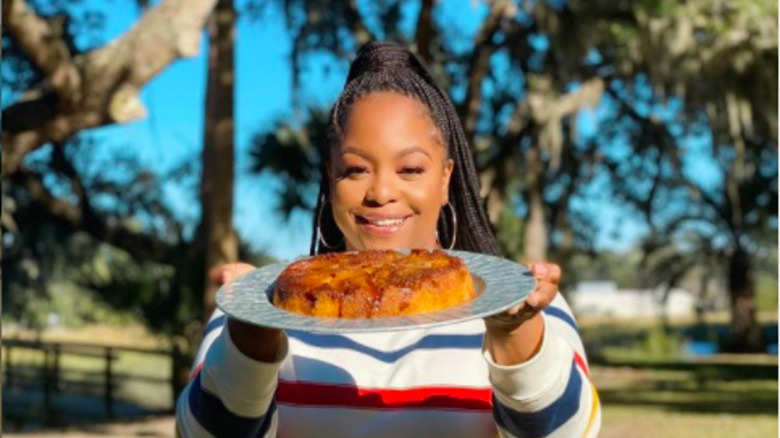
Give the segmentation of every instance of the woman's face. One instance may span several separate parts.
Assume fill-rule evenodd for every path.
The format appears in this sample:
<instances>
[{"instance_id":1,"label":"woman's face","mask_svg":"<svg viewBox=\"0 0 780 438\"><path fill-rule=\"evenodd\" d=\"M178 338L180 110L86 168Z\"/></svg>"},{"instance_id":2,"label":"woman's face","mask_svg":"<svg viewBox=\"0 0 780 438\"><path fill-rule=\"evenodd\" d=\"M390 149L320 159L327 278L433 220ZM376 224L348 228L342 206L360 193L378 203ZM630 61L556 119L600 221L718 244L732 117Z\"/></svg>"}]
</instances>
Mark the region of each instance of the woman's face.
<instances>
[{"instance_id":1,"label":"woman's face","mask_svg":"<svg viewBox=\"0 0 780 438\"><path fill-rule=\"evenodd\" d=\"M425 248L431 249L437 246L435 232L440 209L448 202L448 188L453 162L448 158L439 133L423 105L414 99L392 92L378 92L365 97L353 104L340 146L331 149L331 165L329 169L332 208L335 221L345 237L347 250Z\"/></svg>"}]
</instances>

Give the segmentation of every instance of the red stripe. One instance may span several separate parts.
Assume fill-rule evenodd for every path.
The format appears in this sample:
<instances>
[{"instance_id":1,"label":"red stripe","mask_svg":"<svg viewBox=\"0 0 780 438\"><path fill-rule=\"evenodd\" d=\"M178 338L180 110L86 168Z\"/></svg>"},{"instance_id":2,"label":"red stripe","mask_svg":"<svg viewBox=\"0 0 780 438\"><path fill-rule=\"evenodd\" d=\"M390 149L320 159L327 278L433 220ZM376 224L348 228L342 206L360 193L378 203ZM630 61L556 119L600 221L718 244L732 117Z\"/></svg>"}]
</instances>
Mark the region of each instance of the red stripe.
<instances>
[{"instance_id":1,"label":"red stripe","mask_svg":"<svg viewBox=\"0 0 780 438\"><path fill-rule=\"evenodd\" d=\"M452 409L483 411L492 409L492 392L490 388L483 389L448 387L430 387L407 389L380 389L364 388L353 386L286 381L280 379L277 392L277 402L281 404L316 406L334 406L347 408L386 409L426 408L435 409Z\"/></svg>"},{"instance_id":2,"label":"red stripe","mask_svg":"<svg viewBox=\"0 0 780 438\"><path fill-rule=\"evenodd\" d=\"M575 351L574 354L574 359L577 364L584 372L588 377L589 375L589 370L587 365L585 361L579 353Z\"/></svg>"},{"instance_id":3,"label":"red stripe","mask_svg":"<svg viewBox=\"0 0 780 438\"><path fill-rule=\"evenodd\" d=\"M203 362L200 362L191 372L190 376L190 380L193 380L200 372L203 366Z\"/></svg>"}]
</instances>

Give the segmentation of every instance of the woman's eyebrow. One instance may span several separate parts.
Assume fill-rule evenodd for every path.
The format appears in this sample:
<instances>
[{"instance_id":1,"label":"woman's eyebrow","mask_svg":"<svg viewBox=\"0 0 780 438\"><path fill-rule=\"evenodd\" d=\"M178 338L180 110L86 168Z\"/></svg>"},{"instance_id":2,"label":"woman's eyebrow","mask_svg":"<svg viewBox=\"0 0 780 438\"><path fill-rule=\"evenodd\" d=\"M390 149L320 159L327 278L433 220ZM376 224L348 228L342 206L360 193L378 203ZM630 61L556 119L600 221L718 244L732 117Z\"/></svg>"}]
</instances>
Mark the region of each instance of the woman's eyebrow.
<instances>
[{"instance_id":1,"label":"woman's eyebrow","mask_svg":"<svg viewBox=\"0 0 780 438\"><path fill-rule=\"evenodd\" d=\"M340 155L344 155L350 153L357 155L367 160L370 160L371 158L369 155L359 149L355 147L349 146L345 146L341 151Z\"/></svg>"},{"instance_id":2,"label":"woman's eyebrow","mask_svg":"<svg viewBox=\"0 0 780 438\"><path fill-rule=\"evenodd\" d=\"M425 154L427 156L432 159L431 155L430 154L426 149L422 147L417 145L413 145L405 148L400 151L397 155L397 157L401 157L409 154L417 152Z\"/></svg>"}]
</instances>

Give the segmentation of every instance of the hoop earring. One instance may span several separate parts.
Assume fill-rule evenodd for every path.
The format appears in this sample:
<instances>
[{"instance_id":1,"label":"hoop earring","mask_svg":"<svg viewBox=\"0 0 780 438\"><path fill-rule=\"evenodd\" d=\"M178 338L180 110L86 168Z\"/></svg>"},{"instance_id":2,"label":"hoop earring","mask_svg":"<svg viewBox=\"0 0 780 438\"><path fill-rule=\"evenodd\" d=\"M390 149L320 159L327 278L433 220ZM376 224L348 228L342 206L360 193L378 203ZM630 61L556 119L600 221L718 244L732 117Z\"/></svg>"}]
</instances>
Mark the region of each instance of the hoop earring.
<instances>
[{"instance_id":1,"label":"hoop earring","mask_svg":"<svg viewBox=\"0 0 780 438\"><path fill-rule=\"evenodd\" d=\"M453 250L456 242L457 234L457 218L455 210L453 206L449 202L444 206L450 208L452 215L452 240L448 249L449 250ZM439 235L437 230L436 235L436 239L441 247L441 243L439 239ZM443 212L443 207L442 210Z\"/></svg>"},{"instance_id":2,"label":"hoop earring","mask_svg":"<svg viewBox=\"0 0 780 438\"><path fill-rule=\"evenodd\" d=\"M338 249L338 247L343 242L343 238L338 244L334 245L329 245L325 240L323 235L321 231L321 224L322 214L324 207L328 201L324 201L326 202L322 202L318 211L316 232L318 241L321 242L324 247L328 249Z\"/></svg>"}]
</instances>

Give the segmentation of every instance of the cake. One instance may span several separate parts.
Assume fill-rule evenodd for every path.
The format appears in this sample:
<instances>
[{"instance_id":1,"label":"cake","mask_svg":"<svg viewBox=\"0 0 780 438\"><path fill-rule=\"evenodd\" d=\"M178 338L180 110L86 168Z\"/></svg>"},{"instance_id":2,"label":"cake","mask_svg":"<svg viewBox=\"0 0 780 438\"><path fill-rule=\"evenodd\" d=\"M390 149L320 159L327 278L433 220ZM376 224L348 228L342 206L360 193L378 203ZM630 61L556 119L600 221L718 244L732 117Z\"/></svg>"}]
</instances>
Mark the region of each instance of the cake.
<instances>
[{"instance_id":1,"label":"cake","mask_svg":"<svg viewBox=\"0 0 780 438\"><path fill-rule=\"evenodd\" d=\"M449 308L469 301L476 296L470 273L463 261L442 251L413 250L406 254L391 250L369 250L360 252L324 254L294 262L282 271L277 279L273 295L273 305L288 311L309 316L333 318L376 318L420 314Z\"/></svg>"}]
</instances>

